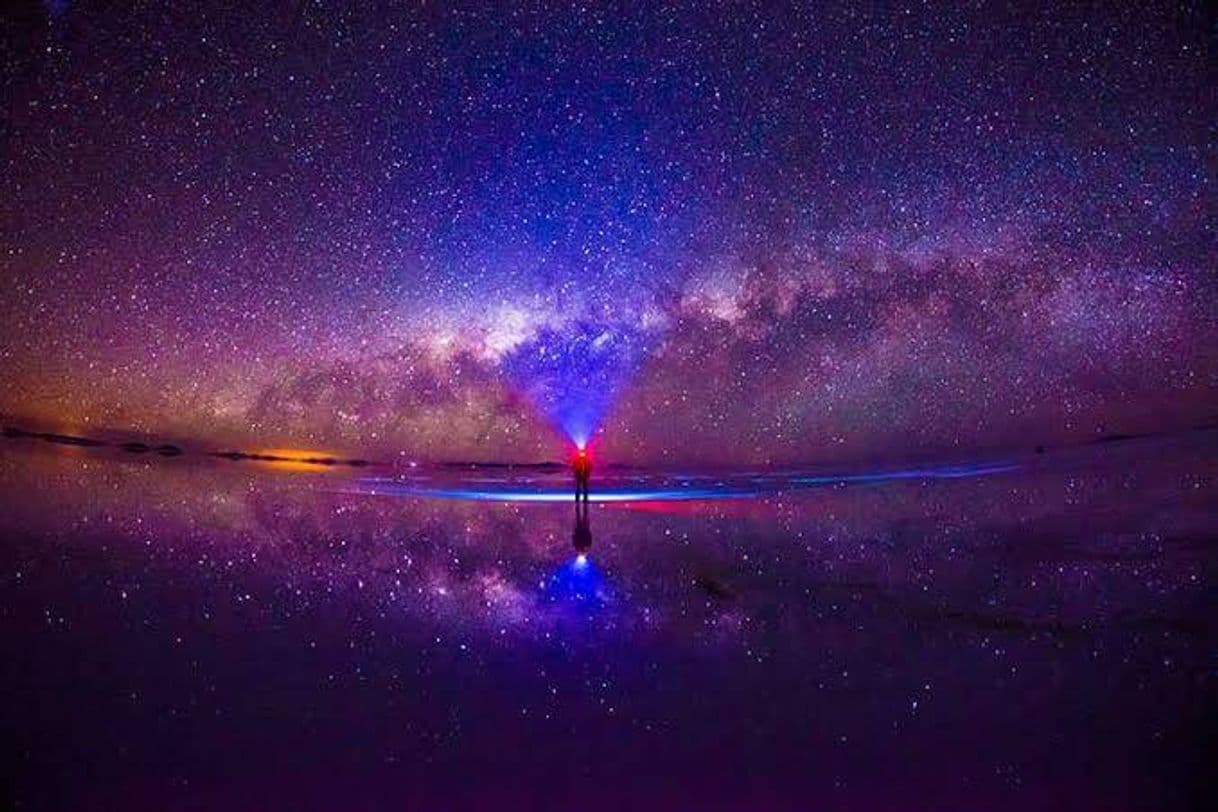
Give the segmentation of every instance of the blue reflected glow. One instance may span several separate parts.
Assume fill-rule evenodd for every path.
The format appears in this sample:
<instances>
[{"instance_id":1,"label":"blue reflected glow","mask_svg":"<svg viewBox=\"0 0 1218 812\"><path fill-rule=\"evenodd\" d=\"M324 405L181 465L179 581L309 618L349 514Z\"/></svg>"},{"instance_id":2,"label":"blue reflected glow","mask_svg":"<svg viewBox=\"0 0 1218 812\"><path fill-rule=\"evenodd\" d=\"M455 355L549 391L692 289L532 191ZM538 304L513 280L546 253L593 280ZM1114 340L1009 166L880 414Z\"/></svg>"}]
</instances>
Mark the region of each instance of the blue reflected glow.
<instances>
[{"instance_id":1,"label":"blue reflected glow","mask_svg":"<svg viewBox=\"0 0 1218 812\"><path fill-rule=\"evenodd\" d=\"M569 603L588 610L601 608L613 599L608 580L600 569L589 556L581 554L561 566L553 572L543 585L545 594L551 601Z\"/></svg>"},{"instance_id":2,"label":"blue reflected glow","mask_svg":"<svg viewBox=\"0 0 1218 812\"><path fill-rule=\"evenodd\" d=\"M909 480L950 480L1001 474L1019 469L1015 463L992 462L982 464L916 468L856 473L803 475L796 472L771 475L744 474L733 476L671 476L661 475L621 477L608 481L604 487L591 489L590 502L619 503L654 501L687 501L740 499L836 485L871 484ZM527 503L560 503L573 501L575 495L565 479L544 480L536 477L484 477L443 483L422 479L367 478L359 480L354 488L346 487L345 491L385 495L473 501Z\"/></svg>"},{"instance_id":3,"label":"blue reflected glow","mask_svg":"<svg viewBox=\"0 0 1218 812\"><path fill-rule=\"evenodd\" d=\"M819 476L793 476L789 481L794 484L805 485L822 485L827 484L880 482L915 479L959 479L1006 472L1016 470L1018 466L1013 464L998 463L969 466L953 466L934 468L921 468L871 473Z\"/></svg>"}]
</instances>

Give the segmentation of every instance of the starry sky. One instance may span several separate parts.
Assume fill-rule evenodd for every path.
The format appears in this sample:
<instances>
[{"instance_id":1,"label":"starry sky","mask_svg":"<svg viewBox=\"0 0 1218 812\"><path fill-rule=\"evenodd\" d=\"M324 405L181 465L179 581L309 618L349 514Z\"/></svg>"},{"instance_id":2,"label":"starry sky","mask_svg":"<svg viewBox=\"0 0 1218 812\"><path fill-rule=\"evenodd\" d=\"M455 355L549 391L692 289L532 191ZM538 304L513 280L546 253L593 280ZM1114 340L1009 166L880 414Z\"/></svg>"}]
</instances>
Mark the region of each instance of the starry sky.
<instances>
[{"instance_id":1,"label":"starry sky","mask_svg":"<svg viewBox=\"0 0 1218 812\"><path fill-rule=\"evenodd\" d=\"M1215 99L1209 18L1200 4L1112 4L1085 9L899 4L883 11L746 2L501 8L449 3L392 10L299 3L201 11L192 4L119 6L61 1L7 9L0 41L4 105L0 128L0 412L8 419L186 437L217 446L289 445L428 458L556 459L571 440L593 439L611 459L640 463L762 464L893 457L1083 440L1111 432L1170 431L1212 421L1218 394L1218 256L1214 236Z\"/></svg>"}]
</instances>

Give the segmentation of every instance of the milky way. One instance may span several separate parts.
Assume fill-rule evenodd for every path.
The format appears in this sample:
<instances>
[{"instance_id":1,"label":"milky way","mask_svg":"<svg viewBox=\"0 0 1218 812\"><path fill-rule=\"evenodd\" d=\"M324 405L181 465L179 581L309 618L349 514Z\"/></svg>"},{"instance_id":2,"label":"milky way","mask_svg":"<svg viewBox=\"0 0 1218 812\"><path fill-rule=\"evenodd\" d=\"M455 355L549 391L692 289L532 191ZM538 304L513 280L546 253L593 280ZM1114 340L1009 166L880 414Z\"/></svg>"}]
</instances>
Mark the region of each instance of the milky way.
<instances>
[{"instance_id":1,"label":"milky way","mask_svg":"<svg viewBox=\"0 0 1218 812\"><path fill-rule=\"evenodd\" d=\"M372 454L519 459L554 458L568 435L591 432L616 460L757 463L891 456L1085 439L1102 433L1175 430L1211 420L1218 384L1213 180L1215 112L1208 20L1200 6L1023 11L897 7L883 14L839 9L768 10L764 4L661 6L642 11L455 8L348 12L301 3L277 9L112 8L86 3L34 6L4 22L0 272L0 413L65 428L109 427L223 444L286 443Z\"/></svg>"}]
</instances>

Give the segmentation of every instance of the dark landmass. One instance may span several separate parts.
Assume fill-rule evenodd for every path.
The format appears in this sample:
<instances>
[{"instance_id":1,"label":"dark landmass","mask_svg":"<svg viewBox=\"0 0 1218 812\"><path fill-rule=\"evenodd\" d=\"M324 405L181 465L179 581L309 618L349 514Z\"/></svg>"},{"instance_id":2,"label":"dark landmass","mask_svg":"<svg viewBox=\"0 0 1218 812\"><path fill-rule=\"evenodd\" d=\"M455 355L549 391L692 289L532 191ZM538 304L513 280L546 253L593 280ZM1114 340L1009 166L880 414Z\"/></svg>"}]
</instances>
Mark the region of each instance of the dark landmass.
<instances>
[{"instance_id":1,"label":"dark landmass","mask_svg":"<svg viewBox=\"0 0 1218 812\"><path fill-rule=\"evenodd\" d=\"M34 439L56 444L85 447L93 447L106 446L104 442L85 437L42 432L28 431L13 427L4 427L3 436L10 439Z\"/></svg>"},{"instance_id":2,"label":"dark landmass","mask_svg":"<svg viewBox=\"0 0 1218 812\"><path fill-rule=\"evenodd\" d=\"M132 455L155 454L164 458L180 457L187 453L183 447L174 443L138 440L110 441L87 437L25 429L14 426L6 426L0 433L4 438L16 440L32 440L62 445L91 448L115 448ZM296 457L235 451L213 452L206 455L236 461L244 460L272 462L300 463L325 467L332 466L363 467L372 464L366 460L357 458L347 459L324 456Z\"/></svg>"},{"instance_id":3,"label":"dark landmass","mask_svg":"<svg viewBox=\"0 0 1218 812\"><path fill-rule=\"evenodd\" d=\"M209 456L235 461L256 461L278 463L297 463L321 466L333 466L364 467L370 465L369 461L362 459L343 459L331 457L291 457L279 455L233 451L225 452L212 452Z\"/></svg>"}]
</instances>

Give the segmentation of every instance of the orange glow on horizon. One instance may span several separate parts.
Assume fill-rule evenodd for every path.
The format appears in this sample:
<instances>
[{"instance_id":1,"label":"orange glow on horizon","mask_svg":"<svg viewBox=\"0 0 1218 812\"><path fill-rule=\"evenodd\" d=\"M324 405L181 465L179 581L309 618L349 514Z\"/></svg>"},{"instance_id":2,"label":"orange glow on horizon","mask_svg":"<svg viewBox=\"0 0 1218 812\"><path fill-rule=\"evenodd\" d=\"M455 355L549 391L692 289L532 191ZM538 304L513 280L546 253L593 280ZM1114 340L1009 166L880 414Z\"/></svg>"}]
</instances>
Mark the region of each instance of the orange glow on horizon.
<instances>
[{"instance_id":1,"label":"orange glow on horizon","mask_svg":"<svg viewBox=\"0 0 1218 812\"><path fill-rule=\"evenodd\" d=\"M263 448L254 450L250 453L263 457L272 459L254 459L253 462L264 464L279 470L289 470L317 472L333 466L343 456L330 451L311 449L289 448Z\"/></svg>"}]
</instances>

